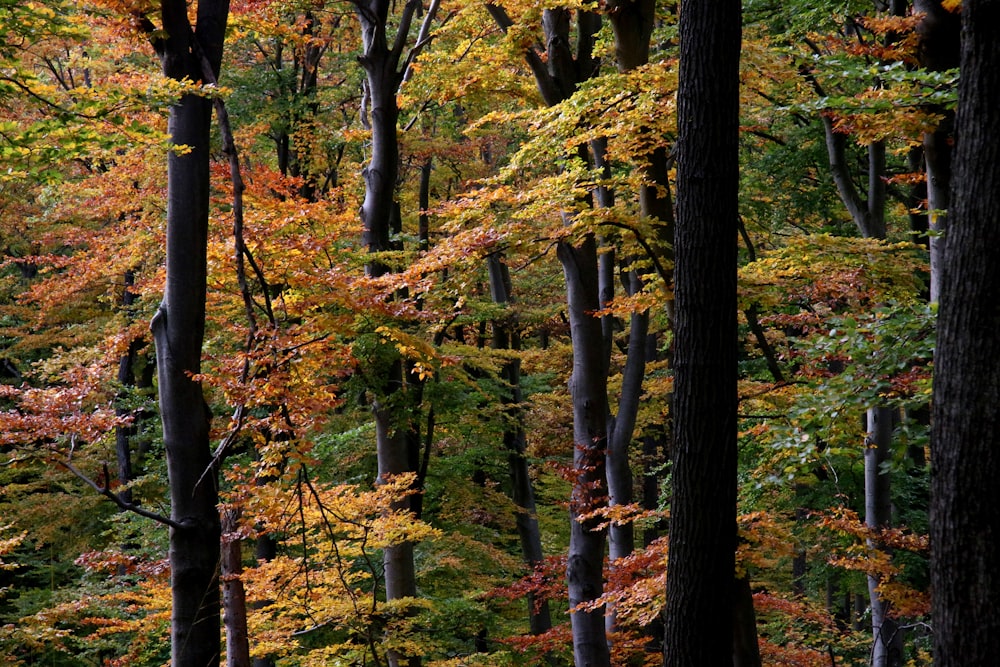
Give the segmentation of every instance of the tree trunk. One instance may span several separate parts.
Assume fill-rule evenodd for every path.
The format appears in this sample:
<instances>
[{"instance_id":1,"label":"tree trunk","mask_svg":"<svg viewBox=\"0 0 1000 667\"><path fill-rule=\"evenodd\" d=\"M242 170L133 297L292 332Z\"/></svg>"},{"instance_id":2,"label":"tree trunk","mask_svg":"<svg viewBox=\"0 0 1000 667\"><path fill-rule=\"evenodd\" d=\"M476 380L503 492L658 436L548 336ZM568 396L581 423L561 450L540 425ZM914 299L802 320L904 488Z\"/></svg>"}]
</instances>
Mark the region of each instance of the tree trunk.
<instances>
[{"instance_id":1,"label":"tree trunk","mask_svg":"<svg viewBox=\"0 0 1000 667\"><path fill-rule=\"evenodd\" d=\"M925 159L928 215L930 236L929 240L931 272L930 281L930 302L938 302L941 286L940 275L943 258L944 240L943 235L947 227L947 214L951 176L951 133L954 116L953 111L945 109L934 109L945 116L935 131L926 133L923 138L923 147ZM940 0L914 0L914 10L922 15L917 31L919 38L918 52L921 65L932 71L941 71L959 66L960 30L960 16L943 8Z\"/></svg>"},{"instance_id":2,"label":"tree trunk","mask_svg":"<svg viewBox=\"0 0 1000 667\"><path fill-rule=\"evenodd\" d=\"M867 192L865 197L855 189L847 164L845 135L833 131L832 119L824 116L823 120L832 175L840 197L862 237L884 240L886 236L885 212L886 196L886 152L884 140L868 144ZM887 528L891 526L891 479L888 472L881 471L881 463L890 460L892 443L892 426L891 409L875 405L867 411L868 433L865 444L865 523L871 527ZM896 624L887 617L887 607L877 591L879 577L868 576L868 584L873 638L872 667L886 667L897 664L889 659L898 653L901 660L902 635L897 632L886 632Z\"/></svg>"},{"instance_id":3,"label":"tree trunk","mask_svg":"<svg viewBox=\"0 0 1000 667\"><path fill-rule=\"evenodd\" d=\"M872 407L867 412L867 435L864 456L865 490L865 524L870 530L878 531L891 528L891 500L889 471L883 468L891 461L892 436L894 427L894 409L885 407ZM903 663L903 649L902 634L896 622L887 615L888 605L877 590L883 580L878 575L870 574L867 578L873 640L871 667L900 667ZM868 549L879 549L883 547L869 540Z\"/></svg>"},{"instance_id":4,"label":"tree trunk","mask_svg":"<svg viewBox=\"0 0 1000 667\"><path fill-rule=\"evenodd\" d=\"M629 459L629 453L638 413L645 370L645 351L649 320L648 313L634 313L631 317L626 361L622 374L622 384L617 414L609 423L609 437L606 463L609 495L609 506L626 505L633 503L633 474ZM631 521L621 524L612 524L610 528L609 557L612 562L629 555L634 551L634 528ZM632 284L631 294L639 289L639 278L634 273L629 277Z\"/></svg>"},{"instance_id":5,"label":"tree trunk","mask_svg":"<svg viewBox=\"0 0 1000 667\"><path fill-rule=\"evenodd\" d=\"M392 250L390 240L394 222L400 218L395 193L399 173L398 112L396 94L404 75L400 68L414 14L423 6L418 0L407 0L399 15L395 37L390 45L387 33L390 10L396 5L389 0L354 0L362 33L363 53L358 59L366 74L367 108L362 111L371 133L371 157L364 171L365 195L360 214L363 230L363 241L370 255ZM379 396L372 404L376 427L376 444L379 478L408 472L419 473L419 435L389 407L391 397L405 391L403 361L397 357L377 389ZM417 595L412 542L384 548L383 557L386 598L393 600ZM392 649L387 655L390 667L405 665L416 667L420 665L419 657L403 655ZM365 266L368 275L377 276L385 273L390 269L376 256ZM412 497L398 502L396 509L409 509L419 513L419 500ZM435 16L437 3L433 2L424 17L423 33ZM419 40L410 53L411 58L423 45ZM400 414L409 410L396 407Z\"/></svg>"},{"instance_id":6,"label":"tree trunk","mask_svg":"<svg viewBox=\"0 0 1000 667\"><path fill-rule=\"evenodd\" d=\"M636 422L647 358L648 313L636 313L631 316L626 360L617 412L610 421L607 469L610 505L626 505L633 502L633 474L629 459L629 450ZM654 0L612 0L607 3L607 13L614 33L617 68L621 73L648 64L651 37L655 21L656 4ZM639 201L641 217L655 219L672 235L673 213L669 197L669 176L665 149L657 148L648 158L648 163L639 165L649 182L640 186ZM609 554L611 563L632 553L634 548L634 530L631 522L623 525L612 525L609 532L610 541ZM641 289L644 277L633 272L627 278L626 292L632 296ZM670 281L670 276L663 276L663 280ZM610 340L606 345L610 355Z\"/></svg>"},{"instance_id":7,"label":"tree trunk","mask_svg":"<svg viewBox=\"0 0 1000 667\"><path fill-rule=\"evenodd\" d=\"M366 72L370 98L371 140L371 159L364 172L366 188L361 213L365 246L370 254L389 251L399 156L397 133L398 112L395 95L398 83L395 60L388 48L385 31L388 2L372 2L375 17L381 16L381 22L372 22L373 16L359 10L365 42L365 53L360 60ZM379 479L417 470L410 464L409 440L404 426L390 408L391 397L403 391L403 361L397 358L391 365L378 399L372 405L376 426L376 445ZM404 543L384 548L383 553L384 577L387 600L393 600L416 596L416 582L412 543ZM418 658L408 659L395 651L389 651L388 658L391 667L406 664L414 667L420 663ZM375 276L385 273L388 269L378 258L368 263L368 274ZM411 499L403 499L395 509L411 509Z\"/></svg>"},{"instance_id":8,"label":"tree trunk","mask_svg":"<svg viewBox=\"0 0 1000 667\"><path fill-rule=\"evenodd\" d=\"M534 492L526 452L526 436L523 423L524 416L522 407L523 397L520 379L520 359L512 358L501 367L500 376L509 385L503 399L506 421L503 437L512 489L511 493L516 512L515 523L520 542L523 560L529 568L534 569L542 563L543 557L540 531L537 518ZM499 254L491 254L487 260L491 295L496 304L507 304L511 303L511 288L508 268ZM537 600L534 594L529 592L528 597L529 628L532 634L538 635L552 628L548 600ZM520 347L517 329L508 321L494 321L493 349L518 351Z\"/></svg>"},{"instance_id":9,"label":"tree trunk","mask_svg":"<svg viewBox=\"0 0 1000 667\"><path fill-rule=\"evenodd\" d=\"M943 256L944 240L943 235L947 228L947 210L949 206L949 191L951 176L951 147L949 143L949 133L944 124L935 131L926 133L923 138L923 148L925 161L926 179L930 260L930 300L933 304L939 300L941 285L940 279Z\"/></svg>"},{"instance_id":10,"label":"tree trunk","mask_svg":"<svg viewBox=\"0 0 1000 667\"><path fill-rule=\"evenodd\" d=\"M1000 40L996 39L995 26L1000 24L1000 3L995 0L965 0L962 5L961 79L959 83L951 211L944 252L935 365L932 426L931 583L935 665L939 667L983 667L996 664L1000 649L1000 577L997 573L1000 553L1000 386L1000 231L996 219L1000 204L1000 146L995 133L1000 124Z\"/></svg>"},{"instance_id":11,"label":"tree trunk","mask_svg":"<svg viewBox=\"0 0 1000 667\"><path fill-rule=\"evenodd\" d=\"M209 434L210 413L199 382L191 378L200 373L205 317L210 174L209 159L212 101L196 95L185 95L171 107L168 128L172 144L189 147L185 153L169 153L166 234L166 272L164 296L151 325L156 347L160 407L171 499L170 559L172 599L172 627L171 664L175 667L217 667L220 657L220 596L218 571L221 535L216 474L211 465ZM227 0L198 0L196 32L189 22L187 3L181 0L161 0L163 37L154 39L166 77L201 81L201 58L205 57L218 77L229 6Z\"/></svg>"},{"instance_id":12,"label":"tree trunk","mask_svg":"<svg viewBox=\"0 0 1000 667\"><path fill-rule=\"evenodd\" d=\"M736 529L737 289L739 62L741 35L741 8L738 0L682 0L680 12L680 61L678 103L678 214L675 239L675 319L673 488L668 569L664 664L668 667L717 667L733 665L733 644Z\"/></svg>"},{"instance_id":13,"label":"tree trunk","mask_svg":"<svg viewBox=\"0 0 1000 667\"><path fill-rule=\"evenodd\" d=\"M238 531L239 510L226 510L222 522L223 536L221 554L221 566L223 586L224 623L226 630L226 667L251 667L247 622L247 605L245 591L241 577L243 571L242 564L242 544Z\"/></svg>"},{"instance_id":14,"label":"tree trunk","mask_svg":"<svg viewBox=\"0 0 1000 667\"><path fill-rule=\"evenodd\" d=\"M588 235L574 245L566 241L558 245L558 255L564 270L570 326L574 353L570 389L573 404L575 481L570 506L570 542L567 563L567 576L575 666L580 667L610 667L610 654L606 637L603 607L593 611L572 611L576 606L596 599L603 593L603 566L605 546L605 531L597 528L598 520L581 520L579 515L595 510L606 503L605 457L608 437L607 420L608 409L606 367L603 354L603 338L600 320L593 316L600 303L597 269L597 247L594 235Z\"/></svg>"},{"instance_id":15,"label":"tree trunk","mask_svg":"<svg viewBox=\"0 0 1000 667\"><path fill-rule=\"evenodd\" d=\"M749 573L744 572L741 576L736 577L734 581L733 599L733 667L762 667L756 624L756 619Z\"/></svg>"},{"instance_id":16,"label":"tree trunk","mask_svg":"<svg viewBox=\"0 0 1000 667\"><path fill-rule=\"evenodd\" d=\"M564 271L573 353L573 369L570 385L573 404L575 481L570 506L570 541L567 564L567 578L570 608L597 598L603 593L603 564L606 538L605 531L596 529L597 520L578 521L580 514L599 508L607 502L605 463L608 439L607 366L602 321L592 314L601 308L601 284L596 239L592 233L579 240L561 242L556 249ZM594 74L598 64L593 55L594 38L600 26L600 17L592 12L576 11L576 52L571 42L571 12L564 7L543 10L544 53L531 46L524 54L534 74L539 91L546 104L555 105L571 96L579 84ZM571 611L571 620L574 660L576 667L610 667L610 655L602 608L594 611ZM505 32L514 24L501 6L488 3L487 9ZM585 160L589 158L585 146L580 148Z\"/></svg>"},{"instance_id":17,"label":"tree trunk","mask_svg":"<svg viewBox=\"0 0 1000 667\"><path fill-rule=\"evenodd\" d=\"M121 488L118 495L123 502L129 504L133 503L133 494L128 486L134 478L131 450L133 438L138 431L136 421L139 417L124 405L117 405L115 411L118 418L132 417L133 421L126 425L115 426L116 454L118 473L118 482ZM128 349L120 356L117 378L120 387L118 401L123 402L129 399L128 390L135 387L136 381L134 369L136 356L143 342L140 337L129 342ZM128 323L133 321L131 310L136 298L136 294L129 289L134 286L134 272L129 270L124 273L124 287L122 306Z\"/></svg>"}]
</instances>

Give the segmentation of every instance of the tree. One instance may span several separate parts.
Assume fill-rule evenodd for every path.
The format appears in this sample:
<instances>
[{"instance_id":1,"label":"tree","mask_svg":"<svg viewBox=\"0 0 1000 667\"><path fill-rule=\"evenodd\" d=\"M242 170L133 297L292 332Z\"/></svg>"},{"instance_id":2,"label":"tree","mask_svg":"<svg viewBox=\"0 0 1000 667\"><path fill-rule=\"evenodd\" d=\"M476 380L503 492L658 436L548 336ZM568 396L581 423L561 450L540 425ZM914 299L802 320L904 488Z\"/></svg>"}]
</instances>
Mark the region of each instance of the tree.
<instances>
[{"instance_id":1,"label":"tree","mask_svg":"<svg viewBox=\"0 0 1000 667\"><path fill-rule=\"evenodd\" d=\"M736 383L737 376L736 269L739 97L739 65L741 34L741 6L737 1L713 2L683 0L680 10L680 61L678 103L678 167L675 259L674 430L670 540L668 569L664 664L668 667L731 665L735 587L736 513Z\"/></svg>"},{"instance_id":2,"label":"tree","mask_svg":"<svg viewBox=\"0 0 1000 667\"><path fill-rule=\"evenodd\" d=\"M968 0L962 4L961 78L959 84L951 202L942 273L932 415L931 576L935 666L992 665L1000 648L1000 622L994 612L1000 602L1000 580L996 575L996 563L1000 561L1000 487L996 484L1000 463L997 435L1000 424L1000 312L996 307L1000 282L1000 230L995 221L1000 206L1000 145L994 133L1000 118L1000 44L988 30L1000 19L1000 1Z\"/></svg>"},{"instance_id":3,"label":"tree","mask_svg":"<svg viewBox=\"0 0 1000 667\"><path fill-rule=\"evenodd\" d=\"M171 656L174 667L205 667L220 664L220 603L219 570L221 530L218 508L218 487L209 438L210 413L199 379L205 324L210 172L210 137L212 102L206 97L189 91L170 109L169 132L176 149L168 156L166 278L163 299L151 324L156 347L160 410L171 494L170 556L172 600ZM204 81L203 68L208 67L217 80L220 71L229 6L228 0L199 0L194 25L190 24L187 3L182 0L164 0L160 3L161 29L151 33L165 76L178 81Z\"/></svg>"},{"instance_id":4,"label":"tree","mask_svg":"<svg viewBox=\"0 0 1000 667\"><path fill-rule=\"evenodd\" d=\"M940 123L925 134L922 141L926 176L926 197L930 232L937 232L929 237L931 273L930 278L929 297L931 302L938 301L944 241L942 235L947 227L946 212L949 207L949 198L951 176L952 128L954 121L954 110L939 110L942 116ZM914 0L914 10L922 16L917 32L920 38L918 53L921 65L930 70L937 71L958 67L960 16L955 12L949 11L940 0Z\"/></svg>"},{"instance_id":5,"label":"tree","mask_svg":"<svg viewBox=\"0 0 1000 667\"><path fill-rule=\"evenodd\" d=\"M371 133L371 157L364 169L365 195L360 213L364 245L373 256L366 266L366 273L374 278L387 273L389 269L379 255L394 249L390 236L401 231L400 208L395 195L400 168L399 163L398 125L399 109L396 96L410 63L425 45L430 25L435 18L438 2L434 2L424 16L421 32L424 41L419 41L404 55L412 22L423 4L418 0L407 0L402 9L395 35L391 42L388 34L390 9L395 5L387 0L355 0L356 13L361 27L363 49L359 60L366 74L365 102L370 107L362 111ZM374 388L379 397L372 403L376 426L376 441L379 477L383 482L396 475L420 470L420 437L409 423L406 402L419 403L421 381L408 383L417 389L407 393L403 358L393 358L383 377L377 379L381 386ZM416 597L416 585L413 546L409 541L386 547L384 551L386 598L392 600ZM387 655L391 667L404 664L415 667L421 663L418 656L405 656L394 650ZM411 496L401 503L419 516L419 499Z\"/></svg>"},{"instance_id":6,"label":"tree","mask_svg":"<svg viewBox=\"0 0 1000 667\"><path fill-rule=\"evenodd\" d=\"M597 238L593 231L586 230L576 238L571 237L557 243L557 255L563 268L571 339L573 347L573 369L569 381L573 413L573 468L575 477L570 508L570 540L566 571L571 619L574 660L576 665L599 667L610 664L610 654L605 631L604 610L581 607L600 598L603 591L603 571L606 531L595 518L584 518L606 503L607 488L606 461L609 415L604 332L600 318L593 316L601 307ZM542 25L545 47L534 45L525 51L526 60L533 73L543 101L550 107L568 99L580 84L596 74L600 63L593 54L594 40L601 21L596 13L581 9L575 12L563 7L542 10ZM500 27L507 33L514 23L500 6L490 3L487 8ZM576 153L586 165L592 160L586 145L579 145ZM571 39L573 17L576 21L576 49ZM566 225L573 225L572 214L563 212Z\"/></svg>"}]
</instances>

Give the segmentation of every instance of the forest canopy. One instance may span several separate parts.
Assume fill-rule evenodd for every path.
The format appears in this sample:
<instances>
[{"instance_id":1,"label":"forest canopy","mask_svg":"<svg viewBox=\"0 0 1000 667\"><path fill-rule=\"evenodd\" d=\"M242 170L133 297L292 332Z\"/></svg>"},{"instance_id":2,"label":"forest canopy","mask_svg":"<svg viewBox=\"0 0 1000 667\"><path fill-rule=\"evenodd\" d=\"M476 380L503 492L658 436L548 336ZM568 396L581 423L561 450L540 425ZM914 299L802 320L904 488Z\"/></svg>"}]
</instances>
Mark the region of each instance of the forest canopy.
<instances>
[{"instance_id":1,"label":"forest canopy","mask_svg":"<svg viewBox=\"0 0 1000 667\"><path fill-rule=\"evenodd\" d=\"M931 405L938 308L950 288L942 279L955 163L962 2L743 2L717 33L699 25L701 2L466 0L0 0L0 662L6 665L232 667L536 665L662 665L675 631L668 602L668 550L678 570L719 553L725 576L708 612L729 618L711 640L739 665L939 665L931 603ZM712 497L723 505L721 546L695 556L677 535L686 521L708 527ZM702 169L731 164L732 186L700 195ZM717 105L709 87L713 62L733 64ZM720 264L701 264L702 232L712 227ZM706 454L717 430L733 444L718 461ZM733 140L700 141L715 117ZM688 403L699 387L722 396L716 403ZM709 494L692 505L688 484Z\"/></svg>"}]
</instances>

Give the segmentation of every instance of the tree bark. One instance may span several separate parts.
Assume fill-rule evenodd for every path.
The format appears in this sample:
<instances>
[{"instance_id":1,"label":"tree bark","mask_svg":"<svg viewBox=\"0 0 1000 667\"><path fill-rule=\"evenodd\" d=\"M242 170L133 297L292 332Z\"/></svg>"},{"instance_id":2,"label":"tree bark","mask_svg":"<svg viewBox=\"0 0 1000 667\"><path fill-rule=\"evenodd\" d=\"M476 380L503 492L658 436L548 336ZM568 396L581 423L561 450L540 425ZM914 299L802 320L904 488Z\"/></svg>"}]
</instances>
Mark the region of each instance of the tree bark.
<instances>
[{"instance_id":1,"label":"tree bark","mask_svg":"<svg viewBox=\"0 0 1000 667\"><path fill-rule=\"evenodd\" d=\"M626 362L623 370L622 387L616 414L609 421L609 436L607 470L610 505L626 505L633 502L633 474L629 459L629 452L637 417L646 362L646 339L649 326L648 313L636 313L631 316ZM648 63L651 36L655 21L655 0L614 0L607 3L606 12L613 29L617 69L623 73ZM649 182L640 186L639 200L641 217L655 218L665 225L672 224L673 214L669 198L658 196L659 189L669 192L668 170L663 149L656 149L647 164L640 166ZM634 530L631 523L611 526L609 555L611 562L631 554L634 549ZM642 277L631 271L626 280L626 292L632 296L642 288ZM602 303L609 301L613 294L612 289L606 298L602 292ZM604 346L609 357L611 342L609 337ZM600 162L607 163L602 153Z\"/></svg>"},{"instance_id":2,"label":"tree bark","mask_svg":"<svg viewBox=\"0 0 1000 667\"><path fill-rule=\"evenodd\" d=\"M943 235L947 227L951 173L951 133L954 115L951 110L937 109L945 117L934 131L925 133L923 140L926 173L927 203L930 236L929 240L931 269L930 284L930 302L938 302L941 286L940 275L943 258L944 240ZM959 66L960 32L960 16L943 8L940 0L914 0L914 10L922 15L917 31L919 38L918 53L921 65L930 71L941 71Z\"/></svg>"},{"instance_id":3,"label":"tree bark","mask_svg":"<svg viewBox=\"0 0 1000 667\"><path fill-rule=\"evenodd\" d=\"M511 494L516 513L515 522L524 562L531 569L537 568L543 561L543 554L540 531L537 518L535 498L526 451L526 436L524 428L523 399L520 377L520 360L515 357L504 363L500 371L501 378L508 386L503 398L506 420L503 437L512 489ZM510 304L512 300L509 271L500 254L492 254L487 259L488 272L492 299L496 304ZM551 629L551 616L548 600L537 600L535 594L528 592L529 627L532 634L538 635ZM520 347L517 329L508 321L494 321L493 349L518 351Z\"/></svg>"},{"instance_id":4,"label":"tree bark","mask_svg":"<svg viewBox=\"0 0 1000 667\"><path fill-rule=\"evenodd\" d=\"M580 667L610 667L610 653L606 637L603 607L592 611L572 611L578 605L597 599L603 592L603 566L605 546L605 531L597 528L598 520L583 520L580 516L606 504L605 460L608 436L607 421L608 409L606 368L603 353L601 321L592 315L600 306L597 266L597 244L592 234L575 244L561 242L557 249L565 277L569 318L574 353L570 389L573 404L575 481L570 507L570 543L567 562L567 576L575 666Z\"/></svg>"},{"instance_id":5,"label":"tree bark","mask_svg":"<svg viewBox=\"0 0 1000 667\"><path fill-rule=\"evenodd\" d=\"M217 508L218 494L215 470L205 474L211 467L209 428L211 415L196 377L200 373L205 321L208 222L209 214L211 100L188 93L170 108L168 130L173 144L189 147L184 153L170 152L168 159L166 242L166 272L164 296L151 325L156 347L160 407L171 497L170 559L172 599L172 625L171 664L175 667L217 667L220 657L220 598L218 570L221 532ZM182 0L161 0L163 37L154 39L165 76L175 79L202 80L201 57L207 58L217 78L220 69L229 5L227 0L199 0L196 11L196 28L190 24L187 3Z\"/></svg>"},{"instance_id":6,"label":"tree bark","mask_svg":"<svg viewBox=\"0 0 1000 667\"><path fill-rule=\"evenodd\" d=\"M832 118L824 115L823 121L831 173L841 199L862 237L884 240L886 236L885 210L887 191L885 180L886 166L886 150L884 141L874 141L868 145L867 191L864 196L855 188L847 162L846 152L847 136L834 131ZM891 479L888 473L881 470L881 463L890 460L893 433L891 410L881 406L873 406L865 412L868 426L864 452L866 525L873 528L888 528L891 524ZM902 636L899 632L888 631L896 625L887 615L887 605L876 590L881 579L871 574L867 579L871 613L873 641L872 667L887 667L897 664L892 658L897 655L901 660Z\"/></svg>"},{"instance_id":7,"label":"tree bark","mask_svg":"<svg viewBox=\"0 0 1000 667\"><path fill-rule=\"evenodd\" d=\"M645 370L645 352L649 323L648 313L644 312L631 315L626 362L622 374L622 383L617 413L609 422L609 435L606 466L608 483L609 506L626 505L633 503L633 474L629 459L630 449L638 414ZM609 530L609 557L612 562L629 555L634 551L634 529L632 521L620 524L613 523ZM639 277L633 273L629 277L631 284L630 294L639 290Z\"/></svg>"},{"instance_id":8,"label":"tree bark","mask_svg":"<svg viewBox=\"0 0 1000 667\"><path fill-rule=\"evenodd\" d=\"M1000 3L996 0L964 0L962 7L961 78L959 84L950 222L945 242L935 363L932 426L931 578L935 665L939 667L984 667L995 664L1000 651L1000 578L996 568L1000 560L1000 441L1000 308L1000 228L995 220L1000 206L1000 144L995 135L1000 123L1000 44L995 35L995 26L1000 24Z\"/></svg>"},{"instance_id":9,"label":"tree bark","mask_svg":"<svg viewBox=\"0 0 1000 667\"><path fill-rule=\"evenodd\" d=\"M389 0L353 0L362 33L363 52L359 59L366 76L367 108L363 110L371 135L371 158L364 169L365 195L360 213L363 230L363 241L369 254L376 256L366 266L367 275L378 276L390 270L377 255L392 249L390 241L394 223L398 218L398 204L394 198L399 174L398 109L396 94L405 74L404 51L414 16L422 6L420 0L407 0L400 13L394 39L391 44L387 32L390 10L396 5ZM390 409L390 398L405 391L403 361L397 357L392 363L385 377L379 378L378 397L372 405L376 428L376 444L379 479L406 472L419 473L419 435ZM416 596L416 579L412 542L386 547L383 552L385 590L387 599L392 600ZM405 656L393 649L386 654L390 667L421 665L419 657ZM396 508L419 512L419 500L413 497L400 501ZM438 3L434 1L422 19L426 27L434 20ZM406 57L411 60L425 44L417 42Z\"/></svg>"},{"instance_id":10,"label":"tree bark","mask_svg":"<svg viewBox=\"0 0 1000 667\"><path fill-rule=\"evenodd\" d=\"M678 213L675 238L675 319L673 488L668 569L664 664L668 667L713 667L733 664L733 613L736 535L737 286L739 65L741 34L741 7L738 0L682 0L680 12L680 61L678 103Z\"/></svg>"},{"instance_id":11,"label":"tree bark","mask_svg":"<svg viewBox=\"0 0 1000 667\"><path fill-rule=\"evenodd\" d=\"M132 441L138 430L136 421L140 417L123 405L117 405L115 411L118 418L132 417L133 421L126 425L115 426L116 454L118 473L118 482L121 488L118 494L120 499L127 504L133 504L133 493L128 486L134 478L132 455ZM129 342L128 347L119 360L117 379L120 386L118 398L119 402L128 400L128 390L135 387L136 381L134 368L136 356L144 341L140 337ZM122 300L122 307L125 312L126 321L131 322L133 318L131 310L136 298L135 293L129 290L134 286L134 272L128 269L124 275L124 290Z\"/></svg>"},{"instance_id":12,"label":"tree bark","mask_svg":"<svg viewBox=\"0 0 1000 667\"><path fill-rule=\"evenodd\" d=\"M882 406L870 408L867 412L867 433L864 455L865 493L865 524L872 531L879 531L890 528L892 524L891 483L890 472L884 468L891 460L891 449L894 424L894 409ZM897 623L888 616L888 604L881 596L878 589L883 580L876 574L868 574L867 581L873 639L871 658L871 667L900 667L903 663L903 637ZM868 549L883 548L876 542L869 540Z\"/></svg>"},{"instance_id":13,"label":"tree bark","mask_svg":"<svg viewBox=\"0 0 1000 667\"><path fill-rule=\"evenodd\" d=\"M756 623L756 619L749 573L744 572L741 576L736 577L734 581L733 599L733 667L761 667L762 663L760 653Z\"/></svg>"},{"instance_id":14,"label":"tree bark","mask_svg":"<svg viewBox=\"0 0 1000 667\"><path fill-rule=\"evenodd\" d=\"M247 623L247 605L245 591L241 577L243 571L242 564L242 544L238 531L238 522L240 515L239 510L225 510L222 522L223 536L221 554L221 566L223 585L224 624L226 629L226 667L251 667Z\"/></svg>"},{"instance_id":15,"label":"tree bark","mask_svg":"<svg viewBox=\"0 0 1000 667\"><path fill-rule=\"evenodd\" d=\"M557 253L564 272L573 352L573 368L570 385L573 404L575 481L570 506L570 541L567 564L570 610L603 594L603 567L606 531L596 529L597 520L579 521L578 516L603 506L607 501L605 462L608 438L607 366L602 321L592 314L601 308L601 284L596 237L588 233L581 240L559 242ZM543 11L544 52L533 47L526 50L525 57L534 74L539 91L547 105L555 105L571 96L579 84L596 73L597 62L593 55L594 40L600 25L600 17L591 11L576 11L576 49L571 41L571 11L565 8L550 8ZM571 611L574 662L577 667L610 667L610 652L605 631L604 612L603 608L593 611ZM501 29L506 31L514 24L501 6L488 3L487 8ZM579 148L584 158L588 159L587 146Z\"/></svg>"}]
</instances>

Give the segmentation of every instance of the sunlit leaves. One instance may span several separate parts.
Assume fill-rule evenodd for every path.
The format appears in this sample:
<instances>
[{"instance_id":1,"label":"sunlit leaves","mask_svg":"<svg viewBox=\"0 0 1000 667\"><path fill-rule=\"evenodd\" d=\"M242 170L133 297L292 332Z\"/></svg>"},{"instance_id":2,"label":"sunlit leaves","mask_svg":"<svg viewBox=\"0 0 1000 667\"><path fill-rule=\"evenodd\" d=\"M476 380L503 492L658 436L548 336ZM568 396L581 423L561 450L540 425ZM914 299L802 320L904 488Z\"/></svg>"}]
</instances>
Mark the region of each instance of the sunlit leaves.
<instances>
[{"instance_id":1,"label":"sunlit leaves","mask_svg":"<svg viewBox=\"0 0 1000 667\"><path fill-rule=\"evenodd\" d=\"M411 493L412 477L394 478L368 492L351 486L334 486L310 482L303 472L285 489L253 490L243 502L246 534L265 531L284 536L289 550L277 558L246 570L243 576L252 601L258 601L249 621L260 655L298 655L299 665L323 664L332 656L357 655L360 659L371 658L370 650L384 651L386 646L406 642L406 611L424 604L417 600L397 600L390 603L379 602L378 589L381 566L380 549L405 542L416 542L437 537L439 533L411 516L391 509L403 494ZM311 640L317 633L329 639L316 647Z\"/></svg>"}]
</instances>

